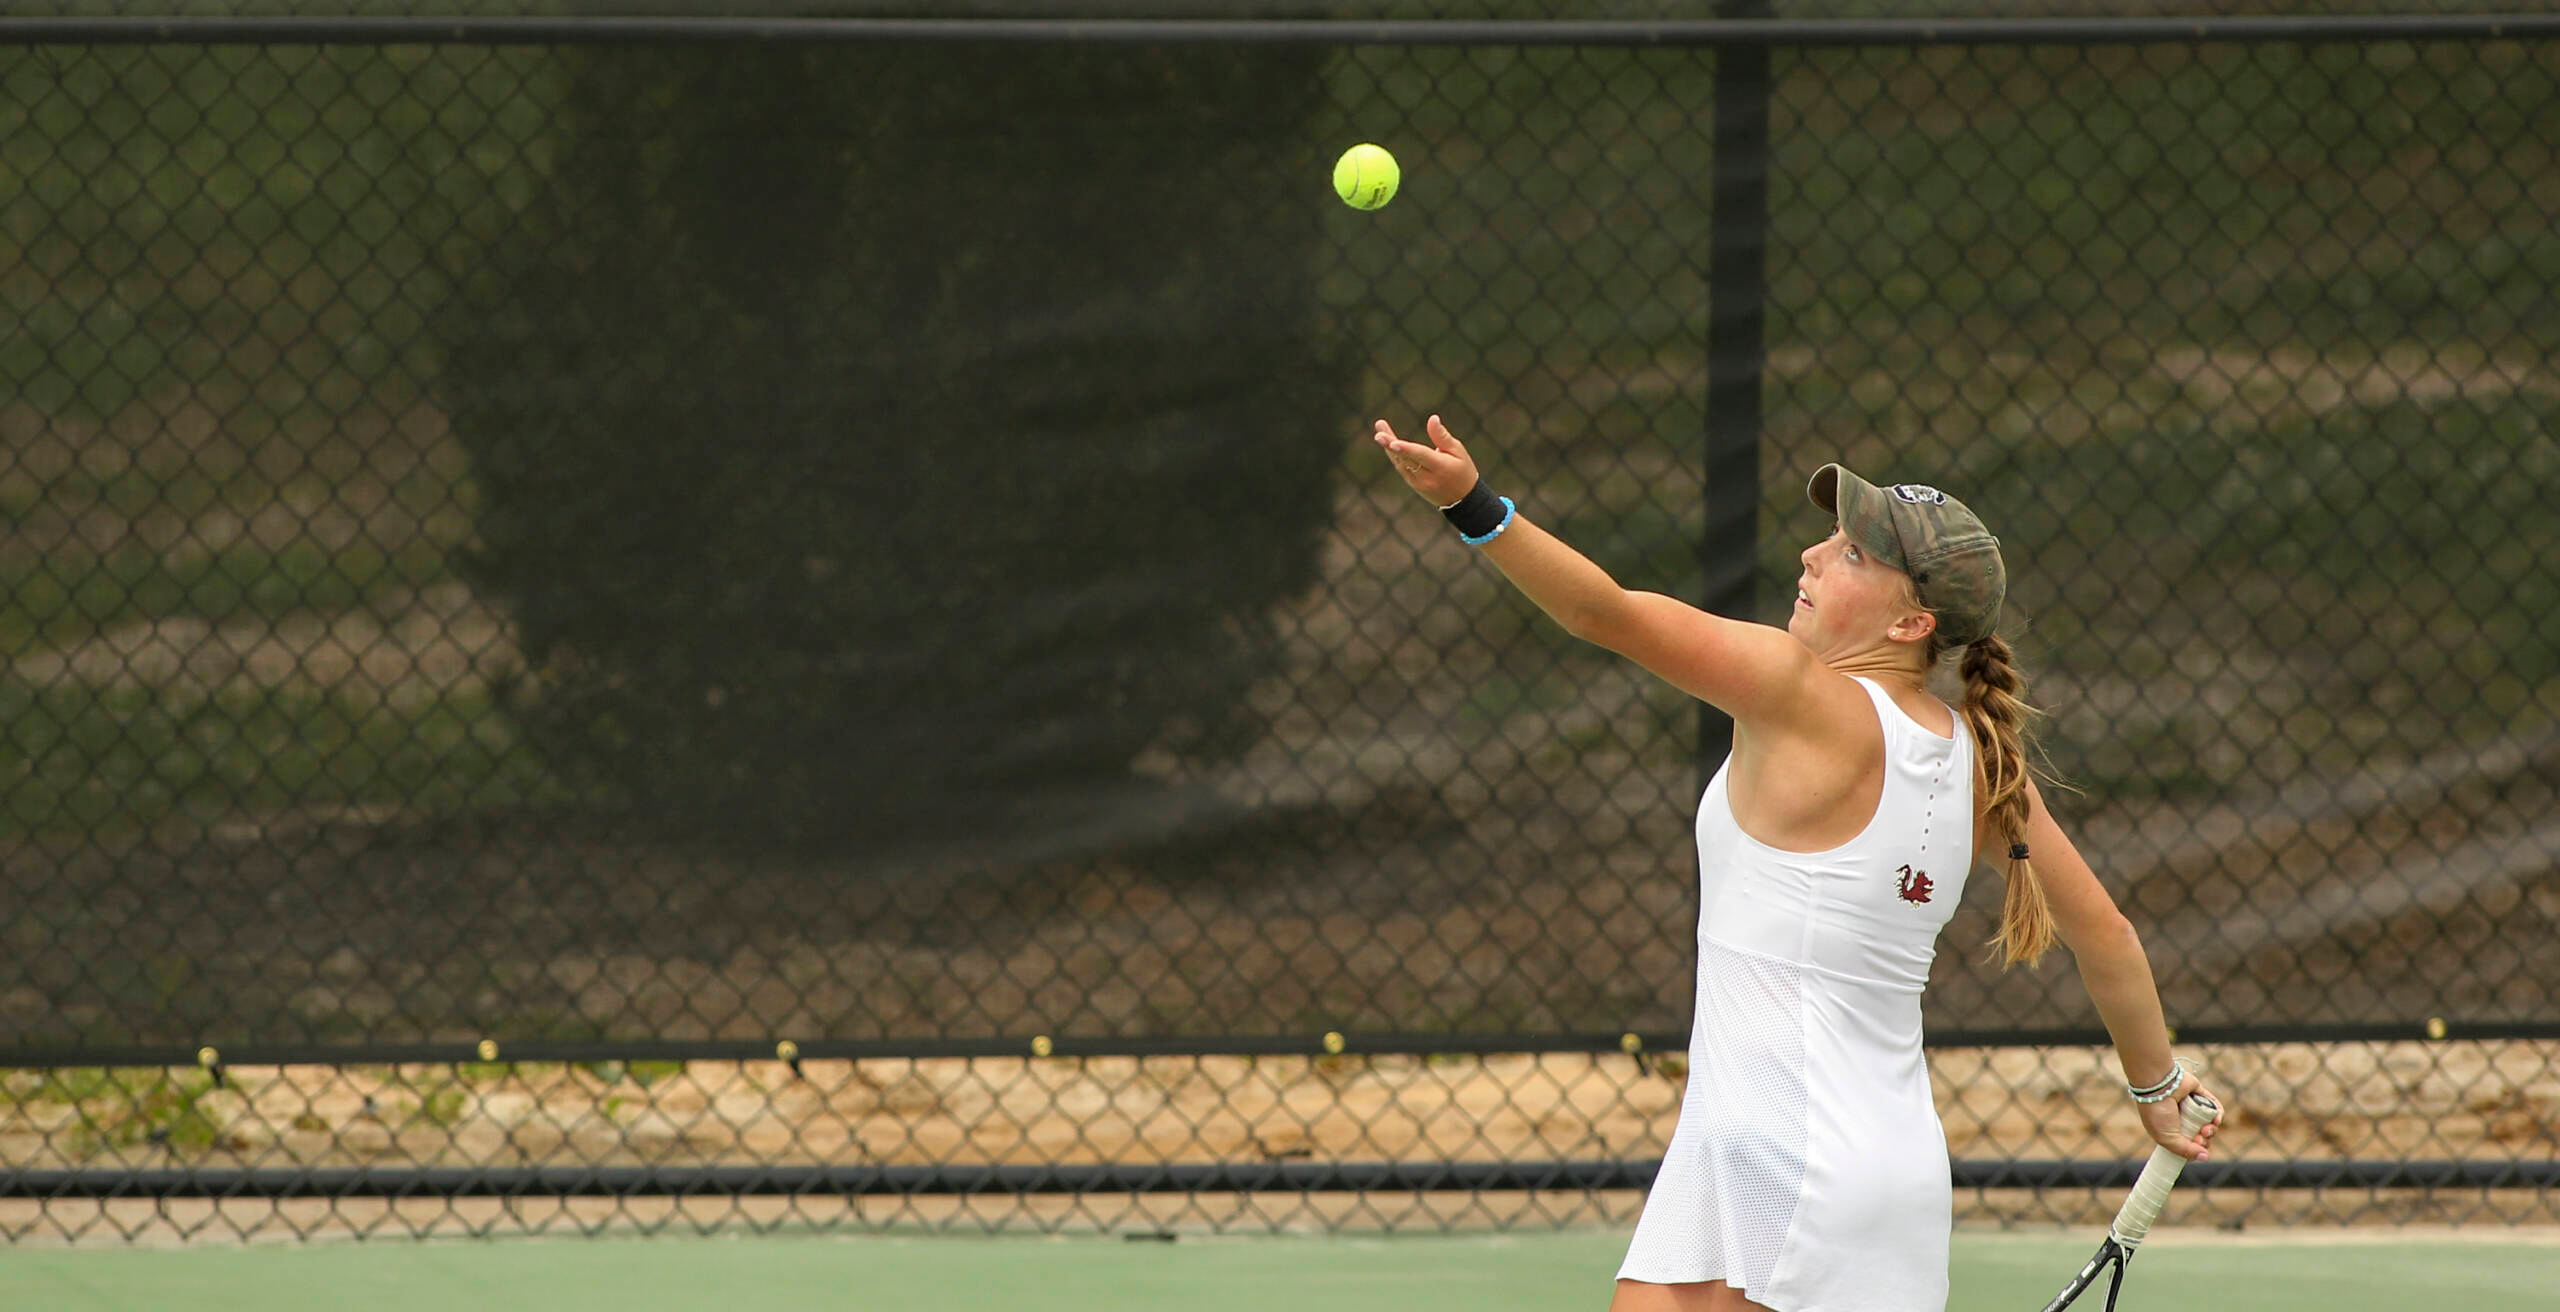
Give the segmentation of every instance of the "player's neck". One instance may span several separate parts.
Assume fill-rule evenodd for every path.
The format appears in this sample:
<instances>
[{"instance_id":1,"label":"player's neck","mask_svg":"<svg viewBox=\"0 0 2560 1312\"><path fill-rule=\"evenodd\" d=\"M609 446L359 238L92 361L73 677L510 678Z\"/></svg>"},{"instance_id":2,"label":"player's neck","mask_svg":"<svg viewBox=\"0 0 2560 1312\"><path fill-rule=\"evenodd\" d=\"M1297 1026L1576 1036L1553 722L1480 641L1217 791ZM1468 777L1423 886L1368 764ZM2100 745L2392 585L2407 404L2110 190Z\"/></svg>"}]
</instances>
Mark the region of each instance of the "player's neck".
<instances>
[{"instance_id":1,"label":"player's neck","mask_svg":"<svg viewBox=\"0 0 2560 1312\"><path fill-rule=\"evenodd\" d=\"M1862 649L1829 657L1824 663L1841 674L1872 680L1885 688L1919 692L1926 690L1926 670L1910 660L1910 654L1898 649L1900 644L1886 647Z\"/></svg>"}]
</instances>

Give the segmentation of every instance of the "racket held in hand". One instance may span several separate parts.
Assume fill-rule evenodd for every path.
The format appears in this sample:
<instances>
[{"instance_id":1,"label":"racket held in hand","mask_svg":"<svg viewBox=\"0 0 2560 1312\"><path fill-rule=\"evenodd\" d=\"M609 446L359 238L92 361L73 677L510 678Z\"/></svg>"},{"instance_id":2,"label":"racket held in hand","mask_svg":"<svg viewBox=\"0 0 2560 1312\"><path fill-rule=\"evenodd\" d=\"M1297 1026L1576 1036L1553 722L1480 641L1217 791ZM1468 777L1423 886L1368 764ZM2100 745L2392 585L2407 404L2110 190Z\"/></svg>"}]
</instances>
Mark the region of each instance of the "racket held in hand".
<instances>
[{"instance_id":1,"label":"racket held in hand","mask_svg":"<svg viewBox=\"0 0 2560 1312\"><path fill-rule=\"evenodd\" d=\"M2149 1232L2185 1164L2185 1159L2166 1147L2155 1147L2132 1191L2121 1208L2095 1255L2041 1312L2057 1312L2068 1307L2095 1282L2101 1271L2110 1273L2105 1312L2113 1312L2128 1263ZM2220 1107L2201 1091L2189 1096L2180 1106L2184 1133L2191 1138L2219 1116Z\"/></svg>"}]
</instances>

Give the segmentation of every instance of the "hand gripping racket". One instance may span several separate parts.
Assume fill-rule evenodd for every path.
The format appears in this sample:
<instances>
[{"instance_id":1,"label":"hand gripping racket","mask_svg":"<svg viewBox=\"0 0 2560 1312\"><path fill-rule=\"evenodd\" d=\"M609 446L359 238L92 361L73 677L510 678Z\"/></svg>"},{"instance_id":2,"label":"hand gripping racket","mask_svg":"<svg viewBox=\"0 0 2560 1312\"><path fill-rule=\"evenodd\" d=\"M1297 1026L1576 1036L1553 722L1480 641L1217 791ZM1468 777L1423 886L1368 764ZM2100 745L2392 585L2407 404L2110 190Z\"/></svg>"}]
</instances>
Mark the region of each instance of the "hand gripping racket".
<instances>
[{"instance_id":1,"label":"hand gripping racket","mask_svg":"<svg viewBox=\"0 0 2560 1312\"><path fill-rule=\"evenodd\" d=\"M2105 1307L2107 1312L2113 1312L2127 1265L2158 1217L2187 1159L2164 1147L2155 1147L2133 1190L2121 1208L2095 1255L2041 1312L2056 1312L2069 1306L2093 1284L2101 1271L2111 1271ZM2219 1106L2201 1091L2189 1096L2180 1106L2184 1133L2191 1138L2221 1114Z\"/></svg>"}]
</instances>

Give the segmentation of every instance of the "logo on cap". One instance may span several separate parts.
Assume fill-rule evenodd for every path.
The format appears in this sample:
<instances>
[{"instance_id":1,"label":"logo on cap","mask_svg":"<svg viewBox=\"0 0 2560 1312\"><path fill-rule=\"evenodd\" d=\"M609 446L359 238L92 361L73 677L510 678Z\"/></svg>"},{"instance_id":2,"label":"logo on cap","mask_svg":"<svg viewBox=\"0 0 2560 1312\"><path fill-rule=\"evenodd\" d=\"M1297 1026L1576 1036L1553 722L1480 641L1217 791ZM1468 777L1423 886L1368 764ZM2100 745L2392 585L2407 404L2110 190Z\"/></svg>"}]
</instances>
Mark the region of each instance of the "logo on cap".
<instances>
[{"instance_id":1,"label":"logo on cap","mask_svg":"<svg viewBox=\"0 0 2560 1312\"><path fill-rule=\"evenodd\" d=\"M1926 485L1903 484L1893 486L1890 490L1893 495L1906 503L1915 504L1944 505L1947 500L1946 495L1934 488Z\"/></svg>"}]
</instances>

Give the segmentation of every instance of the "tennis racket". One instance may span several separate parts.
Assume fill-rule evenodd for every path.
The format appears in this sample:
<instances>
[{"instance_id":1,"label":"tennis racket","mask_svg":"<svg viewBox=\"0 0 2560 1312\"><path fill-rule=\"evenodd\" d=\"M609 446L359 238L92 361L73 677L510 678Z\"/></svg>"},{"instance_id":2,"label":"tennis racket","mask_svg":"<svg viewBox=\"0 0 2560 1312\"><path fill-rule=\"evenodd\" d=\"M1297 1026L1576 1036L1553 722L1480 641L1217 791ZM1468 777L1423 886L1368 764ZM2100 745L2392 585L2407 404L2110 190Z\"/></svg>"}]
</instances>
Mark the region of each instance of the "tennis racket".
<instances>
[{"instance_id":1,"label":"tennis racket","mask_svg":"<svg viewBox=\"0 0 2560 1312\"><path fill-rule=\"evenodd\" d=\"M2127 1265L2158 1217L2187 1159L2164 1147L2155 1147L2133 1190L2121 1208L2095 1255L2041 1312L2055 1312L2068 1307L2094 1284L2101 1271L2110 1272L2105 1311L2113 1312ZM2220 1107L2200 1090L2181 1103L2181 1119L2185 1134L2191 1138L2220 1115Z\"/></svg>"}]
</instances>

